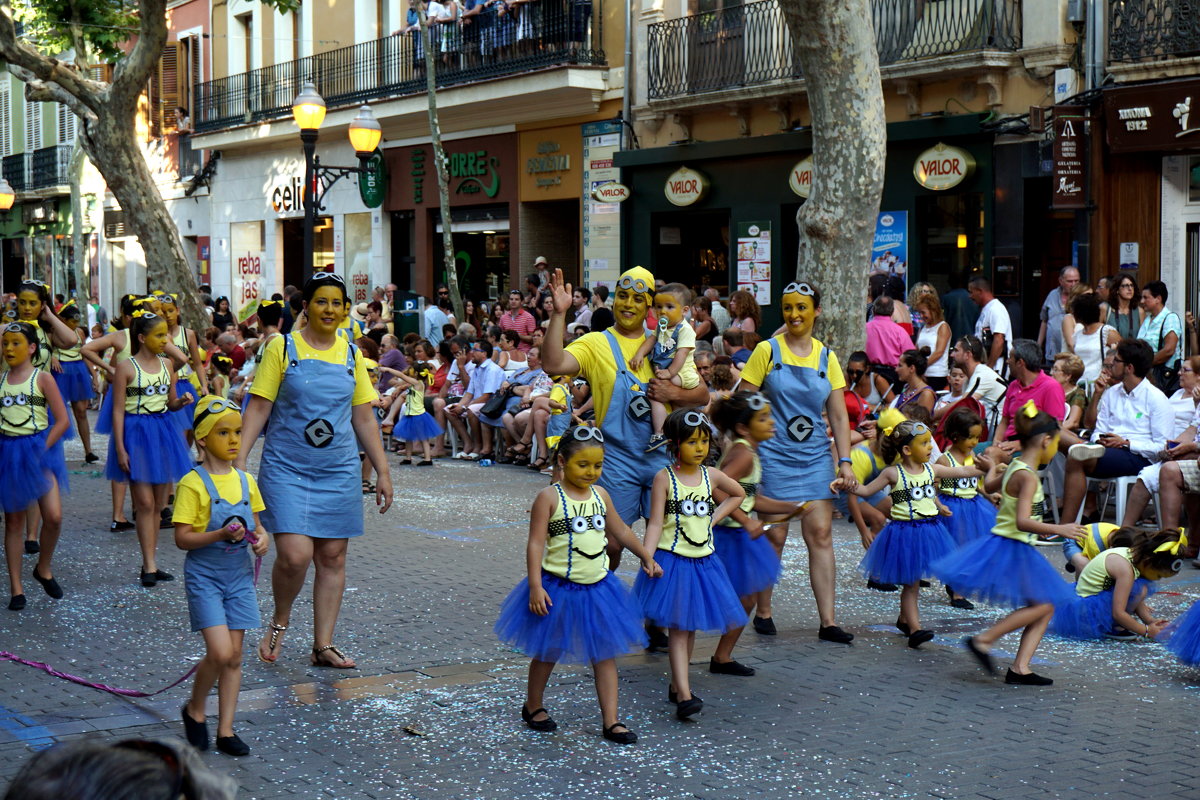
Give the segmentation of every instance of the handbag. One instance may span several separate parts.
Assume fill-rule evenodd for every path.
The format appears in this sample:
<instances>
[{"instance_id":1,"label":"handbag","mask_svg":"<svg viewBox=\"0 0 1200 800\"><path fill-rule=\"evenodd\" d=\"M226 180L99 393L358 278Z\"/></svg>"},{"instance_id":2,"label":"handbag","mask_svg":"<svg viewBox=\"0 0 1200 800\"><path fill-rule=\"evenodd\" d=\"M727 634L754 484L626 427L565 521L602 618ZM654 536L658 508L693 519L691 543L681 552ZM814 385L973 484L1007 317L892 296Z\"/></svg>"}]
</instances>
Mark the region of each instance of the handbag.
<instances>
[{"instance_id":1,"label":"handbag","mask_svg":"<svg viewBox=\"0 0 1200 800\"><path fill-rule=\"evenodd\" d=\"M482 407L479 412L481 416L486 416L492 418L498 417L503 413L508 401L513 395L513 388L511 386L503 390L499 390L493 393L489 399Z\"/></svg>"}]
</instances>

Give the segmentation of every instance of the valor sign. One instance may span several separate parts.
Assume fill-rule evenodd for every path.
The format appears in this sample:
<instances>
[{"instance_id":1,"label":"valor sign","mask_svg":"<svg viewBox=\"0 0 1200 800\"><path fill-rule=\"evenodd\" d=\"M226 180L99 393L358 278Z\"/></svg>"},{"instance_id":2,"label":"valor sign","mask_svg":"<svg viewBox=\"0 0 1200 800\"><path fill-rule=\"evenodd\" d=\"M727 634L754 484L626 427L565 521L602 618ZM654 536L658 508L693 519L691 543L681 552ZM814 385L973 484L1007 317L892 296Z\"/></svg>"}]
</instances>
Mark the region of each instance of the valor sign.
<instances>
[{"instance_id":1,"label":"valor sign","mask_svg":"<svg viewBox=\"0 0 1200 800\"><path fill-rule=\"evenodd\" d=\"M794 193L803 198L809 198L812 189L813 169L813 160L811 154L793 166L789 178L789 186Z\"/></svg>"},{"instance_id":2,"label":"valor sign","mask_svg":"<svg viewBox=\"0 0 1200 800\"><path fill-rule=\"evenodd\" d=\"M707 193L709 186L708 178L700 172L685 166L677 170L669 176L664 187L664 192L668 201L674 205L682 207L689 206L701 200Z\"/></svg>"},{"instance_id":3,"label":"valor sign","mask_svg":"<svg viewBox=\"0 0 1200 800\"><path fill-rule=\"evenodd\" d=\"M936 191L948 190L960 184L975 171L975 159L965 150L942 143L939 143L918 156L913 168L914 179L924 188Z\"/></svg>"}]
</instances>

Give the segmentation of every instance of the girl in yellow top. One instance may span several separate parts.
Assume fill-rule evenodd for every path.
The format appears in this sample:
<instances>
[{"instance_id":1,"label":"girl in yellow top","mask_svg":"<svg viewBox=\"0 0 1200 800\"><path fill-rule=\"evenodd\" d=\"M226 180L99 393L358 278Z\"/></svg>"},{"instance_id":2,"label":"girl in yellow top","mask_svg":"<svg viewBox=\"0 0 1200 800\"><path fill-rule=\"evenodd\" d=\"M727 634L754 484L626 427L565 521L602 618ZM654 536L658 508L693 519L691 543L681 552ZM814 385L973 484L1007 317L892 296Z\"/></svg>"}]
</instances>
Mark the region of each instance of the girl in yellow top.
<instances>
[{"instance_id":1,"label":"girl in yellow top","mask_svg":"<svg viewBox=\"0 0 1200 800\"><path fill-rule=\"evenodd\" d=\"M177 376L176 391L178 395L197 391L201 396L208 393L198 339L196 332L183 326L180 321L180 312L177 299L174 295L163 292L156 293L163 318L167 321L171 343L186 360L185 364L176 362ZM171 416L190 444L192 438L194 404L190 404L181 408Z\"/></svg>"},{"instance_id":2,"label":"girl in yellow top","mask_svg":"<svg viewBox=\"0 0 1200 800\"><path fill-rule=\"evenodd\" d=\"M393 430L393 436L406 442L406 451L400 464L411 464L416 442L420 442L423 449L423 460L418 462L418 466L434 466L431 455L433 439L443 434L444 430L424 407L425 391L432 381L434 373L426 362L418 362L402 373L397 374L398 379L408 386L408 393L400 420Z\"/></svg>"},{"instance_id":3,"label":"girl in yellow top","mask_svg":"<svg viewBox=\"0 0 1200 800\"><path fill-rule=\"evenodd\" d=\"M9 610L22 610L26 605L20 574L27 510L34 505L41 511L40 556L32 575L52 598L62 598L63 592L52 576L51 561L59 536L62 518L60 492L67 490L67 473L61 443L68 426L66 407L50 374L34 367L32 362L40 346L35 326L24 322L4 323L0 340L5 368L0 375L0 477L0 506L5 518L5 549L11 592Z\"/></svg>"},{"instance_id":4,"label":"girl in yellow top","mask_svg":"<svg viewBox=\"0 0 1200 800\"><path fill-rule=\"evenodd\" d=\"M676 717L683 721L700 712L704 703L690 691L688 669L697 630L727 632L743 627L747 615L722 563L715 555L713 519L723 520L739 508L747 493L740 484L720 471L703 466L711 445L711 425L706 415L694 410L678 410L669 415L663 428L674 463L657 473L651 489L651 510L644 541L663 571L662 579L652 581L640 573L633 587L647 621L667 629L671 673L668 700L677 704Z\"/></svg>"},{"instance_id":5,"label":"girl in yellow top","mask_svg":"<svg viewBox=\"0 0 1200 800\"><path fill-rule=\"evenodd\" d=\"M522 718L533 730L549 732L558 728L542 705L546 684L557 661L592 663L606 739L623 744L633 744L638 737L617 719L618 676L614 658L646 645L647 638L641 626L640 612L623 583L607 569L606 536L610 534L640 559L645 574L653 578L662 574L654 559L620 519L606 490L596 485L604 458L604 435L599 429L581 426L565 433L556 454L563 478L538 493L532 509L526 557L527 575L503 602L495 630L500 639L531 655L526 703L522 707Z\"/></svg>"},{"instance_id":6,"label":"girl in yellow top","mask_svg":"<svg viewBox=\"0 0 1200 800\"><path fill-rule=\"evenodd\" d=\"M1155 618L1146 601L1156 581L1175 574L1183 567L1179 552L1187 544L1179 530L1142 531L1124 527L1112 536L1109 548L1100 553L1083 568L1076 583L1076 597L1073 603L1056 609L1050 631L1061 636L1077 639L1123 638L1138 635L1153 639L1167 626L1167 620ZM1120 626L1127 634L1114 634L1114 625Z\"/></svg>"},{"instance_id":7,"label":"girl in yellow top","mask_svg":"<svg viewBox=\"0 0 1200 800\"><path fill-rule=\"evenodd\" d=\"M95 396L92 373L88 363L83 360L81 352L84 341L84 330L80 327L81 313L73 300L60 309L59 316L77 339L71 347L56 347L52 368L53 375L65 403L70 406L85 453L85 463L92 464L100 459L92 452L89 422L87 415L88 405Z\"/></svg>"},{"instance_id":8,"label":"girl in yellow top","mask_svg":"<svg viewBox=\"0 0 1200 800\"><path fill-rule=\"evenodd\" d=\"M933 572L939 579L969 597L995 604L1006 604L1017 608L983 633L965 639L963 643L985 670L994 675L995 667L989 652L1000 636L1023 628L1016 657L1006 676L1006 684L1049 685L1054 681L1031 672L1030 662L1056 608L1074 602L1074 593L1052 565L1033 547L1034 540L1058 535L1078 541L1085 530L1073 524L1054 525L1042 522L1044 495L1036 469L1049 463L1058 452L1060 427L1058 420L1039 410L1031 401L1022 408L1014 421L1022 457L1012 460L999 483L1001 504L992 534L973 541L934 565ZM984 482L986 491L996 491L996 475Z\"/></svg>"},{"instance_id":9,"label":"girl in yellow top","mask_svg":"<svg viewBox=\"0 0 1200 800\"><path fill-rule=\"evenodd\" d=\"M886 467L871 483L855 485L851 490L860 497L868 497L889 485L892 504L888 522L871 544L858 568L865 576L879 583L901 585L900 613L895 627L908 636L908 646L914 648L934 638L934 632L920 628L918 602L921 579L932 575L931 564L954 551L955 543L940 517L951 514L937 498L937 481L943 479L974 478L983 474L975 467L952 467L929 464L932 448L932 433L924 423L907 420L890 429L881 429L877 434L883 437L879 456L887 464L899 455L900 463ZM833 484L840 489L842 481L837 479Z\"/></svg>"}]
</instances>

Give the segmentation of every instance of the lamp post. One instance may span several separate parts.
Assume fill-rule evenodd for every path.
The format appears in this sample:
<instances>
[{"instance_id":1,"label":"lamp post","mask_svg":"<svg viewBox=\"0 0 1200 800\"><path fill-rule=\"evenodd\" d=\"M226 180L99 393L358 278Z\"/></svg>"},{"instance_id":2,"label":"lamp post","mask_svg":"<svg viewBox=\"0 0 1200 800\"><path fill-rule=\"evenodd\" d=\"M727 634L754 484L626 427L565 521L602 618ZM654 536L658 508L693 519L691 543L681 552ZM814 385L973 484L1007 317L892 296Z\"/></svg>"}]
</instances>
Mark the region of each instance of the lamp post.
<instances>
[{"instance_id":1,"label":"lamp post","mask_svg":"<svg viewBox=\"0 0 1200 800\"><path fill-rule=\"evenodd\" d=\"M348 136L360 164L355 167L322 165L316 152L319 130L326 113L326 105L311 82L306 82L293 103L293 115L299 129L305 157L303 255L305 271L314 269L314 232L317 213L323 210L322 201L329 189L341 178L353 174L361 174L367 171L366 163L380 142L382 135L381 127L366 104L361 106L358 115L349 126Z\"/></svg>"}]
</instances>

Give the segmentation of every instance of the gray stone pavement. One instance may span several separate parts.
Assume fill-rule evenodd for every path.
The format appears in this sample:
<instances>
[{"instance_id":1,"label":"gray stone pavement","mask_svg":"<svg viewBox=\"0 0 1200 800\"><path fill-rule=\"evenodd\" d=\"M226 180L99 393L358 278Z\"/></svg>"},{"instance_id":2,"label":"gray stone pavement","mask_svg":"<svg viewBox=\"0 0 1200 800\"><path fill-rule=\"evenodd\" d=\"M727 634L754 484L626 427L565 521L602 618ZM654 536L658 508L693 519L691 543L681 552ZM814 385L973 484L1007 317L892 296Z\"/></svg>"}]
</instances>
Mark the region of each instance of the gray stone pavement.
<instances>
[{"instance_id":1,"label":"gray stone pavement","mask_svg":"<svg viewBox=\"0 0 1200 800\"><path fill-rule=\"evenodd\" d=\"M254 751L242 760L207 753L207 762L237 778L244 798L680 798L809 797L886 798L1198 797L1190 746L1196 736L1200 674L1183 668L1157 644L1045 640L1037 669L1057 679L1053 688L1011 687L981 673L958 644L962 635L985 627L1001 609L952 610L939 586L923 592L922 613L939 638L915 652L891 627L899 595L868 592L854 570L862 551L851 525L838 523L835 532L840 584L839 621L858 636L851 647L819 642L802 545L790 547L776 601L777 638L746 634L738 658L759 670L753 679L711 675L705 667L715 639L700 639L691 676L707 707L694 723L676 722L666 701L666 656L632 655L621 662L622 716L642 739L634 748L604 742L589 669L562 667L553 676L546 704L561 726L554 735L529 732L519 720L527 661L496 641L491 631L498 603L522 575L527 508L545 477L517 468L439 461L434 469L394 466L398 505L384 517L368 511L368 534L350 544L348 587L337 642L361 668L339 673L308 666L310 605L301 597L278 665L261 665L248 649L237 730ZM201 639L189 631L181 581L141 589L134 535L108 533L108 483L91 474L74 474L56 571L68 594L56 603L31 586L29 607L21 613L0 611L0 648L113 686L156 690L178 677L203 653ZM32 750L87 735L109 739L181 735L179 715L188 684L146 700L128 700L71 684L25 666L2 662L0 672L0 785L6 785ZM1171 617L1200 595L1200 572L1189 568L1164 586L1154 606ZM165 530L160 548L162 567L181 576L183 558ZM260 587L260 605L269 610L269 555ZM1058 548L1042 550L1058 564ZM620 574L633 577L632 558Z\"/></svg>"}]
</instances>

